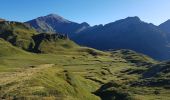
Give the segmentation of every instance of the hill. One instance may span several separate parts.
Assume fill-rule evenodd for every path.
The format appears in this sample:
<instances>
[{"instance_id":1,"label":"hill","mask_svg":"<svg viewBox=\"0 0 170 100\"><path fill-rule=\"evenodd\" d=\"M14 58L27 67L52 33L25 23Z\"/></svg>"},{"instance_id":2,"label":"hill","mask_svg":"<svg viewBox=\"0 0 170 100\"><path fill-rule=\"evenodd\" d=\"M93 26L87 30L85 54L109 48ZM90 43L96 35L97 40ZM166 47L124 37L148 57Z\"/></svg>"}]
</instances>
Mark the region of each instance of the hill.
<instances>
[{"instance_id":1,"label":"hill","mask_svg":"<svg viewBox=\"0 0 170 100\"><path fill-rule=\"evenodd\" d=\"M123 49L128 49L145 54L154 58L158 60L165 60L169 59L169 49L170 51L169 44L170 38L166 31L162 27L166 25L164 24L159 25L161 26L156 26L150 23L147 23L142 21L137 17L130 17L106 24L107 25L99 25L91 26L87 23L83 23L79 24L75 22L70 21L62 17L55 14L48 14L50 15L40 17L27 22L25 22L29 24L32 26L39 32L60 33L64 34L68 34L71 40L72 40L80 45L91 47L96 49L103 50L116 49L114 50Z\"/></svg>"},{"instance_id":2,"label":"hill","mask_svg":"<svg viewBox=\"0 0 170 100\"><path fill-rule=\"evenodd\" d=\"M11 44L0 38L0 57L11 56L23 55L26 54L24 55L28 54L28 53L18 48L11 45Z\"/></svg>"},{"instance_id":3,"label":"hill","mask_svg":"<svg viewBox=\"0 0 170 100\"><path fill-rule=\"evenodd\" d=\"M37 34L37 33L34 29L27 25L22 23L18 22L2 21L4 22L0 22L0 38L2 38L7 41L14 45L15 46L16 46L25 50L29 50L28 51L32 49L34 46L34 42L32 38L33 35Z\"/></svg>"},{"instance_id":4,"label":"hill","mask_svg":"<svg viewBox=\"0 0 170 100\"><path fill-rule=\"evenodd\" d=\"M134 84L132 85L139 86L154 87L161 87L167 89L169 89L170 87L169 82L170 84L170 77L169 79L170 75L170 66L169 62L164 62L154 65L143 73L142 77L139 81L138 79L138 82L134 82ZM159 91L156 92L159 93Z\"/></svg>"},{"instance_id":5,"label":"hill","mask_svg":"<svg viewBox=\"0 0 170 100\"><path fill-rule=\"evenodd\" d=\"M156 63L156 61L149 57L143 54L141 54L131 50L127 50L125 49L123 50L119 50L111 51L112 55L113 53L113 58L114 56L118 56L124 59L128 62L130 62L136 64L138 66L146 66L144 65L148 66L153 65L151 64Z\"/></svg>"},{"instance_id":6,"label":"hill","mask_svg":"<svg viewBox=\"0 0 170 100\"><path fill-rule=\"evenodd\" d=\"M143 76L146 78L154 77L158 77L156 78L161 77L167 78L166 77L168 78L170 73L170 62L166 61L168 62L163 62L153 66L154 67L152 67L146 72L145 72Z\"/></svg>"},{"instance_id":7,"label":"hill","mask_svg":"<svg viewBox=\"0 0 170 100\"><path fill-rule=\"evenodd\" d=\"M9 57L7 56L3 58L3 65L0 64L0 78L1 76L0 85L0 93L1 91L0 97L3 99L27 99L25 100L34 99L49 99L53 100L57 99L70 100L100 100L100 96L102 100L111 100L106 98L105 99L99 94L108 93L112 89L111 95L114 97L119 98L123 96L125 99L130 97L131 98L138 96L143 96L143 94L137 93L143 89L137 88L134 89L130 88L124 89L123 86L139 79L137 74L127 74L122 71L131 69L131 71L140 67L145 67L145 66L133 64L127 60L122 58L122 55L117 54L113 56L108 52L104 52L88 48L82 48L81 46L81 51L76 49L72 49L68 48L68 50L63 50L63 52L57 52L50 54L32 54L25 56L25 55ZM113 90L114 85L110 85L103 89L99 89L106 85L111 81L121 82L118 84L122 86L114 89ZM169 95L165 93L161 95L163 97L168 97L163 95ZM148 98L144 100L149 100L149 96L144 96ZM75 53L70 53L69 54L70 50ZM152 96L153 94L146 93ZM135 91L136 93L131 92Z\"/></svg>"},{"instance_id":8,"label":"hill","mask_svg":"<svg viewBox=\"0 0 170 100\"><path fill-rule=\"evenodd\" d=\"M67 50L71 52L71 48L72 49L80 47L69 39L67 35L63 35L58 33L40 33L36 32L33 28L26 24L17 22L3 21L5 22L0 22L0 38L2 38L7 41L11 43L12 45L27 51L35 53L51 53L60 52L64 52L64 50Z\"/></svg>"}]
</instances>

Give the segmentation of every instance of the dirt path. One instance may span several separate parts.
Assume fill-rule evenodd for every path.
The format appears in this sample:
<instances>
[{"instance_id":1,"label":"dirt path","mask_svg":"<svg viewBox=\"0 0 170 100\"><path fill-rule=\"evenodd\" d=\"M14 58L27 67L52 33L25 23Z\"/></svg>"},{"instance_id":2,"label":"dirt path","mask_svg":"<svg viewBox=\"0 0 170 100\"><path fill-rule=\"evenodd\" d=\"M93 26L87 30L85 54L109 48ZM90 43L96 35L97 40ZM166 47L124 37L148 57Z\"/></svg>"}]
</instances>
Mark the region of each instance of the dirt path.
<instances>
[{"instance_id":1,"label":"dirt path","mask_svg":"<svg viewBox=\"0 0 170 100\"><path fill-rule=\"evenodd\" d=\"M15 72L1 73L0 76L0 86L3 85L9 84L13 82L18 82L22 81L27 80L30 78L31 78L31 76L38 72L39 72L43 69L48 68L54 66L54 64L42 64L44 65L34 66L36 67L32 66L35 68L31 68L20 70L22 71Z\"/></svg>"}]
</instances>

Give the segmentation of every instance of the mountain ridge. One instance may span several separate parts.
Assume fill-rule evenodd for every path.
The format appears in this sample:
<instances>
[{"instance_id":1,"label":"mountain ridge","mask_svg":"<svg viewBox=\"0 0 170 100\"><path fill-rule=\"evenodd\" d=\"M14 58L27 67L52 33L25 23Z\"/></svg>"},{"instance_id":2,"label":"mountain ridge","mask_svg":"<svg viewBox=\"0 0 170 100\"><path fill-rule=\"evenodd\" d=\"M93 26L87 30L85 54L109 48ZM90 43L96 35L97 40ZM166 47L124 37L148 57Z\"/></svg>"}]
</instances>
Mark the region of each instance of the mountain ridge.
<instances>
[{"instance_id":1,"label":"mountain ridge","mask_svg":"<svg viewBox=\"0 0 170 100\"><path fill-rule=\"evenodd\" d=\"M169 93L168 86L166 90L165 85L169 86L168 81L169 83L169 67L170 63L166 63L165 66L161 63L157 65L158 61L153 59L148 56L136 52L131 50L122 50L106 52L86 47L82 47L78 45L69 39L67 35L65 35L58 33L41 33L37 32L32 28L28 26L23 23L15 22L10 22L6 22L0 23L0 67L0 77L2 77L0 81L0 99L12 99L14 100L19 99L23 99L28 100L33 99L68 100L110 100L114 99L119 100L138 100L139 97L143 100L148 100L152 99L154 100L158 98L164 100L169 97ZM143 81L149 83L151 82L142 77L145 73L152 73L151 69L158 66L158 69L162 69L161 72L165 72L159 78L164 81L156 80L156 83L164 83L158 86L152 88L153 85L143 84ZM26 49L22 47L29 47L30 42L31 40L34 45L31 46L31 50ZM104 28L103 26L99 25L92 29ZM156 75L160 73L156 71ZM137 86L138 84L144 86ZM164 80L164 75L166 79Z\"/></svg>"},{"instance_id":2,"label":"mountain ridge","mask_svg":"<svg viewBox=\"0 0 170 100\"><path fill-rule=\"evenodd\" d=\"M91 26L87 23L86 22L80 23L73 22L63 18L63 17L60 16L55 14L48 14L50 15L39 17L38 18L25 22L26 23L27 23L34 27L36 29L37 29L38 32L49 32L54 33L56 32L66 34L71 35L75 33L79 32L87 28L88 27L89 27Z\"/></svg>"},{"instance_id":3,"label":"mountain ridge","mask_svg":"<svg viewBox=\"0 0 170 100\"><path fill-rule=\"evenodd\" d=\"M166 37L166 33L165 33L156 26L152 24L141 21L138 17L130 17L123 19L101 26L92 27L88 29L83 31L73 38L74 41L79 44L95 48L100 50L117 49L129 49L146 54L154 58L159 59L163 59L161 58L169 59L167 58L166 58L166 54L168 54L169 48L165 45L168 45L168 38ZM156 54L160 56L158 56L154 55ZM162 51L159 49L162 48Z\"/></svg>"},{"instance_id":4,"label":"mountain ridge","mask_svg":"<svg viewBox=\"0 0 170 100\"><path fill-rule=\"evenodd\" d=\"M168 20L163 23L159 25L159 29L160 28L166 32L170 33L170 19Z\"/></svg>"},{"instance_id":5,"label":"mountain ridge","mask_svg":"<svg viewBox=\"0 0 170 100\"><path fill-rule=\"evenodd\" d=\"M70 39L74 41L80 45L86 46L101 50L116 49L131 49L138 52L143 53L152 57L156 59L161 60L170 59L169 54L170 56L169 52L170 50L168 46L170 42L170 35L165 31L160 28L160 27L153 24L142 21L139 17L135 16L133 17L129 17L122 19L103 25L99 25L91 26L87 23L85 22L80 24L70 21L67 20L54 14L51 14L44 17L55 18L55 16L57 20L51 20L49 21L45 19L46 20L37 20L41 22L36 22L37 18L31 21L25 22L31 25L36 29L39 31L40 30L44 30L48 32L53 32L51 33L57 32L61 33L66 34L70 37ZM62 23L59 23L60 18ZM36 25L38 26L33 26ZM43 26L42 28L40 27Z\"/></svg>"}]
</instances>

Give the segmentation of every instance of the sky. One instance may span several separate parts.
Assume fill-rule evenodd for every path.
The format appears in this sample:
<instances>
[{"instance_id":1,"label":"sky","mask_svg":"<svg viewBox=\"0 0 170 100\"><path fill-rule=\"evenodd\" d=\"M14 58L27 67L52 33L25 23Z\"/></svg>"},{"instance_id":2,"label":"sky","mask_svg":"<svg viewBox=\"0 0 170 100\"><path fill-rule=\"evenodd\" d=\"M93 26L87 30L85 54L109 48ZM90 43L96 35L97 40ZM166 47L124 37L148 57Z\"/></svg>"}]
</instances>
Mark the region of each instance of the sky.
<instances>
[{"instance_id":1,"label":"sky","mask_svg":"<svg viewBox=\"0 0 170 100\"><path fill-rule=\"evenodd\" d=\"M53 14L57 14L71 21L78 22L78 23L85 22L89 23L91 25L105 24L111 22L128 17L138 16L143 21L157 25L164 22L169 19L170 19L170 12L169 14L170 6L170 0L0 0L1 5L0 6L0 18L3 18L12 21L17 21L24 22L35 18L40 16L44 16L53 13Z\"/></svg>"}]
</instances>

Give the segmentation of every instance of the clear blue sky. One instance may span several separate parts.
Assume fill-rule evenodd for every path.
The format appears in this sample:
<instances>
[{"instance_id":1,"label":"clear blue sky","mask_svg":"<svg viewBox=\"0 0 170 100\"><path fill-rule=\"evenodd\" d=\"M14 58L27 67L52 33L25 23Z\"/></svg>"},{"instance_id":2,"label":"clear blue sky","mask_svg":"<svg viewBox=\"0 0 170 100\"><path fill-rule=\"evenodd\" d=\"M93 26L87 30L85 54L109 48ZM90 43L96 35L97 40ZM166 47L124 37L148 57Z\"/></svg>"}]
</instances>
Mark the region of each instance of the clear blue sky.
<instances>
[{"instance_id":1,"label":"clear blue sky","mask_svg":"<svg viewBox=\"0 0 170 100\"><path fill-rule=\"evenodd\" d=\"M170 12L169 14L170 8L170 0L0 0L0 18L4 18L8 20L19 21L24 22L40 16L43 16L48 14L53 13L57 14L63 17L72 21L79 22L87 22L92 25L99 24L105 24L109 22L110 22L130 16L137 16L141 18L142 20L147 22L156 24L157 25L169 19L170 19Z\"/></svg>"}]
</instances>

